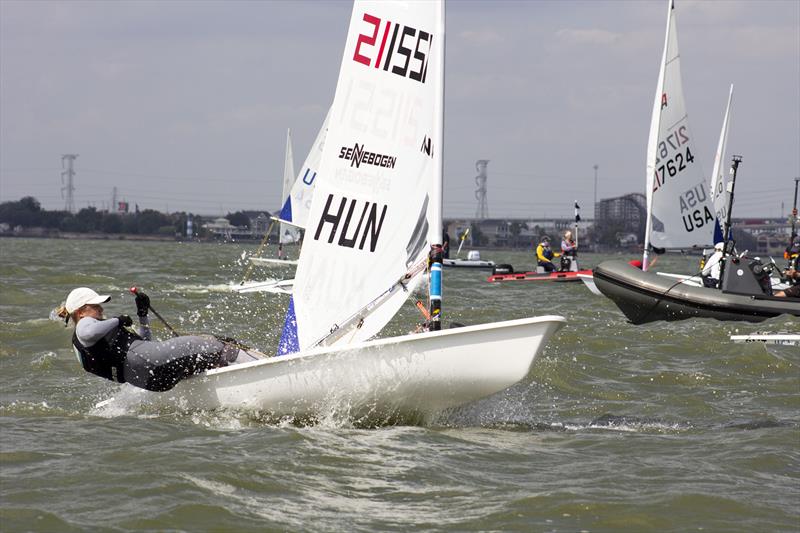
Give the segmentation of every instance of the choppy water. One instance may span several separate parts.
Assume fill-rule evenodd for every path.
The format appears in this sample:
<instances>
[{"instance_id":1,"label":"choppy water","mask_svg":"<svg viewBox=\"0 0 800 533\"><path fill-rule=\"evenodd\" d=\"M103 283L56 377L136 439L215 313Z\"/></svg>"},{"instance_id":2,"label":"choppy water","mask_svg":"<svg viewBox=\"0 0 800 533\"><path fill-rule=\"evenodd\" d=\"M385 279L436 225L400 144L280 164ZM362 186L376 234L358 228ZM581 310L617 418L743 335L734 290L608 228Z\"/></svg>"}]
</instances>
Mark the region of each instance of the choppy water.
<instances>
[{"instance_id":1,"label":"choppy water","mask_svg":"<svg viewBox=\"0 0 800 533\"><path fill-rule=\"evenodd\" d=\"M119 387L81 371L69 346L71 331L46 317L74 286L87 285L114 296L106 311L111 315L135 310L127 287L139 284L151 294L153 306L179 330L227 333L271 353L276 345L288 297L270 294L235 295L225 288L245 272L239 255L255 248L233 245L2 239L0 249L0 531L170 530L298 531L457 530L592 531L799 531L800 523L800 353L769 354L761 345L734 345L727 340L731 333L800 330L797 320L783 317L757 325L698 320L631 327L609 300L591 295L581 284L487 284L485 272L445 271L445 311L450 319L467 324L553 313L565 315L570 323L551 341L526 383L450 413L430 425L362 428L344 418L325 420L314 426L270 422L258 412L147 412L132 405L122 413L100 413L92 407ZM661 267L679 273L696 271L696 258L664 257ZM417 321L416 310L408 309L387 329L387 335L405 332ZM530 257L520 253L483 254L522 267ZM604 257L586 255L583 266L592 266Z\"/></svg>"}]
</instances>

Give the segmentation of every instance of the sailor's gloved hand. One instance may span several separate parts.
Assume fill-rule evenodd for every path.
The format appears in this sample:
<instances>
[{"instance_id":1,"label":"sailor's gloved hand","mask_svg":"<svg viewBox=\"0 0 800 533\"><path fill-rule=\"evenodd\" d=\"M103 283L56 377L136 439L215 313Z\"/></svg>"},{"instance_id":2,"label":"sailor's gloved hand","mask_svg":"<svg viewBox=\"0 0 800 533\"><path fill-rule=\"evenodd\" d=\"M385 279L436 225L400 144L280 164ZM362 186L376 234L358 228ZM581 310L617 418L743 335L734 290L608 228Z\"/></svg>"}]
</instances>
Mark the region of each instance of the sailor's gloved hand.
<instances>
[{"instance_id":1,"label":"sailor's gloved hand","mask_svg":"<svg viewBox=\"0 0 800 533\"><path fill-rule=\"evenodd\" d=\"M137 292L135 299L137 310L137 316L142 317L147 316L149 310L150 302L150 298L145 294L141 292Z\"/></svg>"},{"instance_id":2,"label":"sailor's gloved hand","mask_svg":"<svg viewBox=\"0 0 800 533\"><path fill-rule=\"evenodd\" d=\"M117 317L117 318L119 322L119 326L122 327L127 327L132 326L133 322L130 316L126 315L121 315Z\"/></svg>"}]
</instances>

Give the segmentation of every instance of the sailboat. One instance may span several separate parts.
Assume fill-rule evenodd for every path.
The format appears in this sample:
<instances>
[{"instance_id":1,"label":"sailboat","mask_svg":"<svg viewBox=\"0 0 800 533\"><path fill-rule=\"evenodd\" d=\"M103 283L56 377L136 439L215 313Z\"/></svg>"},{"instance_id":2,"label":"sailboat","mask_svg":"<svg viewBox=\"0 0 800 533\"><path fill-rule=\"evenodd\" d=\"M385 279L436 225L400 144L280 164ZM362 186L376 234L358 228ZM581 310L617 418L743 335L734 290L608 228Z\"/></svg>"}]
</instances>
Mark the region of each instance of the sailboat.
<instances>
[{"instance_id":1,"label":"sailboat","mask_svg":"<svg viewBox=\"0 0 800 533\"><path fill-rule=\"evenodd\" d=\"M287 151L284 175L283 200L279 215L273 218L280 226L280 251L283 244L297 242L300 237L300 231L305 229L316 184L317 172L321 158L327 132L330 114L329 110L323 123L308 154L299 174L295 176L290 141L287 139ZM279 250L279 259L266 259L255 257L250 258L251 262L261 265L271 264L296 265L298 261L292 261L282 257Z\"/></svg>"},{"instance_id":2,"label":"sailboat","mask_svg":"<svg viewBox=\"0 0 800 533\"><path fill-rule=\"evenodd\" d=\"M674 0L668 0L667 26L656 91L652 108L650 130L648 138L646 166L646 209L647 215L642 269L646 271L650 265L650 252L654 249L661 253L667 249L685 249L709 247L723 239L715 216L710 194L705 185L697 155L694 138L690 131L683 92L674 8ZM600 292L593 276L584 275L580 278L594 294ZM693 284L689 276L678 275L685 282ZM727 136L727 113L722 135ZM720 142L723 147L725 142L721 136Z\"/></svg>"},{"instance_id":3,"label":"sailboat","mask_svg":"<svg viewBox=\"0 0 800 533\"><path fill-rule=\"evenodd\" d=\"M379 421L429 416L498 392L526 378L535 360L553 334L566 324L562 316L542 316L442 330L442 159L444 116L444 0L426 2L355 0L319 172L321 176L312 200L292 295L276 357L211 370L181 382L169 392L145 394L146 401L175 406L254 408L279 416L316 417L340 410ZM427 278L430 306L424 332L373 340L423 279Z\"/></svg>"},{"instance_id":4,"label":"sailboat","mask_svg":"<svg viewBox=\"0 0 800 533\"><path fill-rule=\"evenodd\" d=\"M289 260L283 248L284 244L289 244L297 242L300 237L300 230L296 227L285 222L279 222L279 241L278 254L277 258L267 258L256 256L249 257L251 263L259 265L269 265L273 264L290 265L296 265L297 261ZM293 152L291 138L291 130L287 129L287 136L284 169L282 194L281 198L285 199L289 196L294 185L296 178L294 167Z\"/></svg>"},{"instance_id":5,"label":"sailboat","mask_svg":"<svg viewBox=\"0 0 800 533\"><path fill-rule=\"evenodd\" d=\"M296 266L297 262L280 256L284 243L299 241L300 231L304 229L313 196L318 169L328 125L329 111L299 173L295 177L294 170L290 134L287 132L287 149L284 170L283 202L279 216L272 218L280 224L279 236L279 259L251 256L249 259L252 264L263 266ZM294 279L268 279L260 281L248 281L231 285L232 289L239 293L264 292L292 294Z\"/></svg>"},{"instance_id":6,"label":"sailboat","mask_svg":"<svg viewBox=\"0 0 800 533\"><path fill-rule=\"evenodd\" d=\"M724 236L711 194L707 192L696 156L683 96L673 0L669 0L666 37L653 108L646 163L647 203L647 217L644 252L641 269L623 261L607 261L594 268L593 279L598 289L618 306L632 323L639 324L660 320L680 320L693 317L708 317L724 320L759 321L782 314L800 315L800 306L786 298L772 298L769 272L759 262L728 253L722 272L719 289L686 282L693 276L677 279L648 271L651 249L676 249L695 248L723 242L727 248L730 232L730 212L733 199L733 185L741 157L734 156L731 186L721 185L723 189L715 196L721 201L726 200ZM731 90L711 182L717 187L726 143Z\"/></svg>"},{"instance_id":7,"label":"sailboat","mask_svg":"<svg viewBox=\"0 0 800 533\"><path fill-rule=\"evenodd\" d=\"M253 281L247 280L253 265L266 266L295 266L297 262L288 259L283 250L284 244L298 242L300 235L300 230L288 224L281 223L279 229L279 245L277 258L271 258L261 257L260 254L267 244L272 228L271 224L256 254L249 257L250 265L245 272L244 279L240 282L233 282L229 284L230 290L240 293L264 292L290 294L293 287L293 279L270 279ZM291 136L291 131L287 129L286 147L284 169L282 198L287 196L293 185L295 177Z\"/></svg>"}]
</instances>

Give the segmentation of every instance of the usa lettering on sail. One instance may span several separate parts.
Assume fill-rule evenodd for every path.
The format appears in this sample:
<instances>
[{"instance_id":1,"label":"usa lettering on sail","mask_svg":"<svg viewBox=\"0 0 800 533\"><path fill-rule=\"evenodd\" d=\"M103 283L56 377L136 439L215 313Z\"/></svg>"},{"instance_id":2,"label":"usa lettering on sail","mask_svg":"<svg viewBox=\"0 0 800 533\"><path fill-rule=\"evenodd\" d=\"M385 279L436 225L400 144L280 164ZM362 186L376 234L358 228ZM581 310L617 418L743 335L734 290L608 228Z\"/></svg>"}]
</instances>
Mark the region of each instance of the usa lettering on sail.
<instances>
[{"instance_id":1,"label":"usa lettering on sail","mask_svg":"<svg viewBox=\"0 0 800 533\"><path fill-rule=\"evenodd\" d=\"M399 24L388 20L384 21L377 17L364 12L363 21L372 26L371 33L358 35L353 60L367 66L385 71L423 83L426 83L428 60L432 45L433 35L428 32ZM381 23L384 27L381 32Z\"/></svg>"},{"instance_id":2,"label":"usa lettering on sail","mask_svg":"<svg viewBox=\"0 0 800 533\"><path fill-rule=\"evenodd\" d=\"M370 252L374 252L378 242L388 206L384 204L381 208L376 203L368 201L360 201L354 198L341 197L338 203L338 208L334 206L334 195L329 193L322 215L319 220L313 240L319 240L325 225L330 223L330 230L327 241L330 245L335 241L338 246L354 248L358 242L358 250L363 250L368 238ZM353 214L359 212L357 224L352 228L355 222Z\"/></svg>"},{"instance_id":3,"label":"usa lettering on sail","mask_svg":"<svg viewBox=\"0 0 800 533\"><path fill-rule=\"evenodd\" d=\"M684 192L679 198L679 203L682 220L685 228L688 233L709 223L714 223L714 218L706 203L707 198L705 188L703 184L699 184Z\"/></svg>"}]
</instances>

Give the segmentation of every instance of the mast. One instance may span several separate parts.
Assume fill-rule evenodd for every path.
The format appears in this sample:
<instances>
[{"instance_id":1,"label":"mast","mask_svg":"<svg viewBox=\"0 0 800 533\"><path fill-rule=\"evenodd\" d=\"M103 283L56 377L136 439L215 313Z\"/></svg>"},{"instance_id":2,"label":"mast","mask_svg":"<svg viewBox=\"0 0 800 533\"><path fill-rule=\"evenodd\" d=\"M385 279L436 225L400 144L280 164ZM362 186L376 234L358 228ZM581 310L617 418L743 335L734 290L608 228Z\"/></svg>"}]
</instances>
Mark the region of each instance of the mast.
<instances>
[{"instance_id":1,"label":"mast","mask_svg":"<svg viewBox=\"0 0 800 533\"><path fill-rule=\"evenodd\" d=\"M434 149L439 153L434 162L438 166L432 189L432 197L429 204L430 213L429 242L431 243L429 296L430 300L430 330L441 330L442 289L443 279L443 253L442 244L443 234L442 211L443 150L444 130L444 90L445 28L445 1L441 0L438 5L438 25L436 29L439 45L434 47L434 63L442 66L437 71L437 77L435 81L439 87L434 105L435 113Z\"/></svg>"},{"instance_id":2,"label":"mast","mask_svg":"<svg viewBox=\"0 0 800 533\"><path fill-rule=\"evenodd\" d=\"M649 260L650 236L652 229L652 210L654 187L656 152L661 119L661 106L664 89L665 75L668 52L672 13L674 6L674 0L668 0L668 12L663 51L656 91L654 100L648 144L646 167L646 205L647 209L645 238L642 265L644 271L648 270Z\"/></svg>"},{"instance_id":3,"label":"mast","mask_svg":"<svg viewBox=\"0 0 800 533\"><path fill-rule=\"evenodd\" d=\"M795 178L795 183L794 198L793 209L791 218L792 222L791 227L791 233L789 245L790 247L793 243L794 239L797 234L796 231L797 209L798 187L798 183L800 183L800 177Z\"/></svg>"},{"instance_id":4,"label":"mast","mask_svg":"<svg viewBox=\"0 0 800 533\"><path fill-rule=\"evenodd\" d=\"M734 199L734 191L736 178L738 167L742 160L742 157L738 155L733 155L733 158L731 170L731 180L728 186L729 197L728 200L727 211L723 241L723 254L720 263L720 285L724 277L725 271L726 261L723 261L730 253L729 247L732 211L732 207Z\"/></svg>"}]
</instances>

